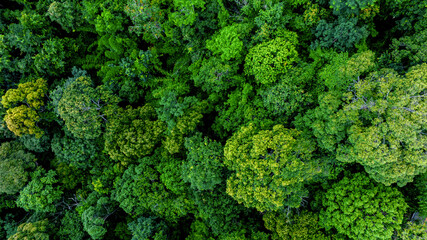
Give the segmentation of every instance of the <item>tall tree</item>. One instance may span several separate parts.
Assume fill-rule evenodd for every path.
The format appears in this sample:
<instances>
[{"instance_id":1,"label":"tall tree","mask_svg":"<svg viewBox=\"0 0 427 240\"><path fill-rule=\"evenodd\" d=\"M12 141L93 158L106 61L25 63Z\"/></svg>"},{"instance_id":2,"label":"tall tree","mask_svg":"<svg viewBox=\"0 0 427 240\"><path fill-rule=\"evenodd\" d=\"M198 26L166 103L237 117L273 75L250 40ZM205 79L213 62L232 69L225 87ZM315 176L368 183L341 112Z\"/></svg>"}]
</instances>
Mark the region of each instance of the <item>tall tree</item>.
<instances>
[{"instance_id":1,"label":"tall tree","mask_svg":"<svg viewBox=\"0 0 427 240\"><path fill-rule=\"evenodd\" d=\"M253 207L260 211L273 211L282 210L286 207L299 207L302 200L308 193L303 185L309 181L317 174L321 172L314 162L313 155L315 148L311 142L300 137L298 131L294 129L287 129L280 125L275 125L272 130L268 130L260 131L252 124L243 127L236 133L232 137L228 139L224 149L224 163L228 168L235 172L227 179L227 193L240 203L244 203L245 207Z\"/></svg>"},{"instance_id":2,"label":"tall tree","mask_svg":"<svg viewBox=\"0 0 427 240\"><path fill-rule=\"evenodd\" d=\"M17 142L3 142L0 147L0 193L14 194L20 191L25 185L28 180L28 173L25 169L31 168L35 166L34 162L36 160L34 155L30 153L26 153L23 146Z\"/></svg>"},{"instance_id":3,"label":"tall tree","mask_svg":"<svg viewBox=\"0 0 427 240\"><path fill-rule=\"evenodd\" d=\"M351 178L345 177L339 182L332 185L323 196L323 208L320 214L320 224L327 229L335 228L339 233L347 235L350 239L390 239L395 230L399 230L402 223L407 205L401 193L395 188L385 186L372 181L362 173L356 173Z\"/></svg>"},{"instance_id":4,"label":"tall tree","mask_svg":"<svg viewBox=\"0 0 427 240\"><path fill-rule=\"evenodd\" d=\"M111 112L113 107L121 100L112 93L103 85L99 86L95 88L91 79L87 76L81 76L76 78L70 78L63 86L58 88L53 94L57 95L55 99L59 99L57 103L57 111L60 117L65 121L65 125L70 132L77 138L94 139L100 136L109 111Z\"/></svg>"},{"instance_id":5,"label":"tall tree","mask_svg":"<svg viewBox=\"0 0 427 240\"><path fill-rule=\"evenodd\" d=\"M33 134L40 138L43 134L43 130L36 125L41 119L39 112L43 111L44 101L48 89L47 82L41 78L35 81L19 84L17 89L10 89L2 96L2 100L1 102L4 108L8 109L4 118L8 128L17 136L21 136L24 134Z\"/></svg>"}]
</instances>

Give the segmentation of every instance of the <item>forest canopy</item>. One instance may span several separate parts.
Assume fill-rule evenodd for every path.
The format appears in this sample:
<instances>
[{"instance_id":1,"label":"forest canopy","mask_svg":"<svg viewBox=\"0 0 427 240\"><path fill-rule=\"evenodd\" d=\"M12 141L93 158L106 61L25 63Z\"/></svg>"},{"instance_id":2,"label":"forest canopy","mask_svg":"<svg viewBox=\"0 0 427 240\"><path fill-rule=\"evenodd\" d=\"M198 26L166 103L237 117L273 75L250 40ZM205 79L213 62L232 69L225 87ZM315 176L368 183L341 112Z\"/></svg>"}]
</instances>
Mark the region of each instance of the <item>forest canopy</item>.
<instances>
[{"instance_id":1,"label":"forest canopy","mask_svg":"<svg viewBox=\"0 0 427 240\"><path fill-rule=\"evenodd\" d=\"M4 0L0 7L0 239L54 239L159 240L163 239L212 240L352 239L357 240L390 239L427 239L427 39L427 4L424 0L90 0Z\"/></svg>"}]
</instances>

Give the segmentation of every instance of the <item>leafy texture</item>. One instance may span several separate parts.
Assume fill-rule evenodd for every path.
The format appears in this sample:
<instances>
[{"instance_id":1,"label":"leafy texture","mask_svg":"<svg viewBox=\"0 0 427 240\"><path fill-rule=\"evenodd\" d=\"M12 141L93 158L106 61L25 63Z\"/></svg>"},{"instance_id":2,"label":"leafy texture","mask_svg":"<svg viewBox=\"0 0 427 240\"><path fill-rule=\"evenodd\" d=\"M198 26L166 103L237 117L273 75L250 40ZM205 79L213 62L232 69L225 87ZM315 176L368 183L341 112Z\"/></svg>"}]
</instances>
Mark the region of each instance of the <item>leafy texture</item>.
<instances>
[{"instance_id":1,"label":"leafy texture","mask_svg":"<svg viewBox=\"0 0 427 240\"><path fill-rule=\"evenodd\" d=\"M324 208L320 214L320 224L327 229L335 228L339 233L347 235L350 239L390 239L396 229L398 231L403 220L403 215L407 207L402 195L396 188L388 187L381 184L376 184L363 174L358 173L350 178L346 177L339 182L333 185L326 193L323 198L323 204Z\"/></svg>"},{"instance_id":2,"label":"leafy texture","mask_svg":"<svg viewBox=\"0 0 427 240\"><path fill-rule=\"evenodd\" d=\"M312 178L319 171L314 168L311 160L314 149L313 145L307 140L299 138L299 132L294 129L287 129L280 125L274 126L272 130L259 131L252 123L248 127L243 127L227 141L224 151L224 163L228 168L235 172L227 179L227 193L239 202L248 207L255 207L260 211L279 210L285 207L299 207L303 197L307 197L307 191L304 187L304 183Z\"/></svg>"}]
</instances>

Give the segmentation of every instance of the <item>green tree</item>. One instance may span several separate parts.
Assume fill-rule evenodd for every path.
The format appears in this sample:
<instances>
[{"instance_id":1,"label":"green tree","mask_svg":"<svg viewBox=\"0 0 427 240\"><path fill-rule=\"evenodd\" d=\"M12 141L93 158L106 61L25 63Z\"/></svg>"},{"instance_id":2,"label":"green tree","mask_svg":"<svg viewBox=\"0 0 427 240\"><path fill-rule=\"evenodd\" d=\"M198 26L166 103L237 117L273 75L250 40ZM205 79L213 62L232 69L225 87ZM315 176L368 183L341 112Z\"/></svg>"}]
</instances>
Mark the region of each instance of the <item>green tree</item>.
<instances>
[{"instance_id":1,"label":"green tree","mask_svg":"<svg viewBox=\"0 0 427 240\"><path fill-rule=\"evenodd\" d=\"M31 151L37 152L39 153L47 151L50 147L50 136L49 136L45 134L40 138L38 138L34 135L23 135L23 136L19 138L19 140L25 147L27 149Z\"/></svg>"},{"instance_id":2,"label":"green tree","mask_svg":"<svg viewBox=\"0 0 427 240\"><path fill-rule=\"evenodd\" d=\"M315 89L310 89L311 82L315 76L315 65L303 64L301 66L295 67L289 70L289 72L279 77L278 82L265 89L262 89L258 92L262 99L263 105L274 118L281 118L285 117L286 120L295 115L304 111L307 106L315 102Z\"/></svg>"},{"instance_id":3,"label":"green tree","mask_svg":"<svg viewBox=\"0 0 427 240\"><path fill-rule=\"evenodd\" d=\"M254 75L256 83L267 84L277 81L276 77L280 74L285 73L291 68L293 63L297 60L298 56L295 46L297 43L296 37L291 38L291 40L286 40L279 37L270 41L259 44L250 49L245 59L245 73L248 75Z\"/></svg>"},{"instance_id":4,"label":"green tree","mask_svg":"<svg viewBox=\"0 0 427 240\"><path fill-rule=\"evenodd\" d=\"M369 33L365 25L361 27L357 26L357 18L345 19L347 18L340 17L335 22L329 23L324 20L320 20L316 28L315 32L316 40L312 43L311 48L319 48L317 47L325 48L330 48L332 47L342 52L350 50L354 48L355 44L357 44L364 39L368 37Z\"/></svg>"},{"instance_id":5,"label":"green tree","mask_svg":"<svg viewBox=\"0 0 427 240\"><path fill-rule=\"evenodd\" d=\"M83 225L83 229L90 235L92 239L103 239L103 238L107 231L105 224L106 219L114 212L114 206L111 202L108 197L101 197L94 192L89 198L93 197L96 194L98 198L93 205L88 206L81 214L82 221Z\"/></svg>"},{"instance_id":6,"label":"green tree","mask_svg":"<svg viewBox=\"0 0 427 240\"><path fill-rule=\"evenodd\" d=\"M222 61L230 61L231 59L240 60L242 51L244 46L242 39L250 30L250 25L246 24L235 24L223 28L209 40L206 41L206 48L210 50L214 54L219 55Z\"/></svg>"},{"instance_id":7,"label":"green tree","mask_svg":"<svg viewBox=\"0 0 427 240\"><path fill-rule=\"evenodd\" d=\"M136 109L128 108L126 110L118 109L114 117L113 115L107 124L105 132L105 149L112 159L127 164L151 153L159 142L164 131L164 123L157 119L156 111L150 104Z\"/></svg>"},{"instance_id":8,"label":"green tree","mask_svg":"<svg viewBox=\"0 0 427 240\"><path fill-rule=\"evenodd\" d=\"M22 224L18 226L17 231L15 234L8 238L8 240L49 240L49 235L47 231L49 223L47 218L43 220L35 222L23 223Z\"/></svg>"},{"instance_id":9,"label":"green tree","mask_svg":"<svg viewBox=\"0 0 427 240\"><path fill-rule=\"evenodd\" d=\"M288 217L286 213L269 212L264 215L263 216L264 223L266 228L272 232L272 240L287 239L293 240L304 239L308 240L311 239L313 240L318 239L328 239L322 232L319 223L319 219L318 214L306 211L300 212L302 213L292 215L291 217Z\"/></svg>"},{"instance_id":10,"label":"green tree","mask_svg":"<svg viewBox=\"0 0 427 240\"><path fill-rule=\"evenodd\" d=\"M62 88L58 88L53 94L60 95L55 98L60 99L57 103L57 111L60 117L65 121L65 125L70 132L77 138L94 139L101 135L103 126L108 114L112 109L120 100L117 96L113 95L106 87L102 85L95 88L94 89L92 80L87 76L81 76L74 79L69 79Z\"/></svg>"},{"instance_id":11,"label":"green tree","mask_svg":"<svg viewBox=\"0 0 427 240\"><path fill-rule=\"evenodd\" d=\"M154 214L154 216L160 216L169 221L177 221L177 219L187 214L187 213L191 207L191 203L185 195L176 195L169 191L161 181L160 175L156 170L149 166L156 162L155 157L146 157L142 160L145 162L138 165L130 165L121 177L117 181L112 195L113 199L120 203L120 206L126 213L138 216L144 213L150 212Z\"/></svg>"},{"instance_id":12,"label":"green tree","mask_svg":"<svg viewBox=\"0 0 427 240\"><path fill-rule=\"evenodd\" d=\"M348 131L348 144L338 146L337 153L337 160L345 162L357 162L363 165L371 178L386 185L397 183L400 187L412 181L415 176L427 170L427 159L425 155L425 146L427 142L427 138L423 133L426 123L427 102L424 96L427 88L426 82L427 64L423 64L414 67L403 77L387 71L374 74L364 80L358 81L346 95L346 103L342 112L352 124Z\"/></svg>"},{"instance_id":13,"label":"green tree","mask_svg":"<svg viewBox=\"0 0 427 240\"><path fill-rule=\"evenodd\" d=\"M61 226L58 233L58 236L63 239L78 240L86 239L87 238L87 234L85 234L85 233L81 219L76 210L67 210L65 214L61 220Z\"/></svg>"},{"instance_id":14,"label":"green tree","mask_svg":"<svg viewBox=\"0 0 427 240\"><path fill-rule=\"evenodd\" d=\"M1 144L0 149L0 193L14 194L20 191L25 185L28 180L28 173L26 169L34 167L35 157L32 153L26 153L23 146L16 142L5 142Z\"/></svg>"},{"instance_id":15,"label":"green tree","mask_svg":"<svg viewBox=\"0 0 427 240\"><path fill-rule=\"evenodd\" d=\"M62 29L66 30L67 32L71 32L81 25L83 23L83 19L75 2L71 1L65 1L61 2L53 1L49 6L46 14L52 21L56 22L61 25Z\"/></svg>"},{"instance_id":16,"label":"green tree","mask_svg":"<svg viewBox=\"0 0 427 240\"><path fill-rule=\"evenodd\" d=\"M168 229L166 224L160 220L159 219L158 221L156 217L142 217L144 216L140 217L134 221L128 224L128 228L132 233L132 240L147 240L151 239L158 240L163 240L168 238L167 231Z\"/></svg>"},{"instance_id":17,"label":"green tree","mask_svg":"<svg viewBox=\"0 0 427 240\"><path fill-rule=\"evenodd\" d=\"M312 156L315 149L311 142L300 137L298 131L294 129L287 129L280 125L274 126L272 130L268 130L260 131L252 124L243 127L236 133L232 137L228 139L224 149L224 163L228 168L235 172L227 179L227 193L240 203L244 203L245 207L253 207L260 211L274 211L284 209L284 207L299 207L302 200L308 193L304 186L311 178L322 171L315 166Z\"/></svg>"},{"instance_id":18,"label":"green tree","mask_svg":"<svg viewBox=\"0 0 427 240\"><path fill-rule=\"evenodd\" d=\"M427 226L425 222L421 223L408 222L405 226L405 228L401 230L398 234L398 238L396 239L403 240L419 240L426 239L427 237Z\"/></svg>"},{"instance_id":19,"label":"green tree","mask_svg":"<svg viewBox=\"0 0 427 240\"><path fill-rule=\"evenodd\" d=\"M185 139L185 147L187 150L187 161L183 165L182 175L184 180L185 181L190 183L193 189L204 190L212 190L217 185L223 183L223 148L221 143L211 140L206 137L202 138L201 132Z\"/></svg>"},{"instance_id":20,"label":"green tree","mask_svg":"<svg viewBox=\"0 0 427 240\"><path fill-rule=\"evenodd\" d=\"M418 202L419 206L418 209L419 213L423 216L427 216L427 173L423 173L425 174L421 174L416 180L416 186L419 192L418 198Z\"/></svg>"},{"instance_id":21,"label":"green tree","mask_svg":"<svg viewBox=\"0 0 427 240\"><path fill-rule=\"evenodd\" d=\"M238 66L229 61L225 62L216 57L209 57L211 58L204 59L190 66L194 69L192 78L194 82L195 86L200 87L205 91L209 93L220 93L234 86L238 85L242 82L242 78L237 74Z\"/></svg>"},{"instance_id":22,"label":"green tree","mask_svg":"<svg viewBox=\"0 0 427 240\"><path fill-rule=\"evenodd\" d=\"M2 97L1 105L8 110L4 118L10 131L12 131L15 135L20 136L24 134L35 134L38 139L43 135L43 130L37 126L37 122L41 119L39 112L43 110L45 96L48 88L47 83L44 79L41 78L35 81L19 84L17 89L9 89Z\"/></svg>"},{"instance_id":23,"label":"green tree","mask_svg":"<svg viewBox=\"0 0 427 240\"><path fill-rule=\"evenodd\" d=\"M20 194L17 200L17 206L23 208L28 211L33 210L40 212L56 212L56 203L61 197L63 193L58 186L54 186L59 181L55 178L56 176L56 172L50 169L46 174L46 170L40 168L30 174L32 179L20 192Z\"/></svg>"},{"instance_id":24,"label":"green tree","mask_svg":"<svg viewBox=\"0 0 427 240\"><path fill-rule=\"evenodd\" d=\"M206 7L203 5L207 4L202 0L173 0L173 4L176 10L172 14L171 12L170 18L174 23L176 25L180 27L183 25L191 25L195 22L197 15L196 8L201 8L203 12L204 8Z\"/></svg>"},{"instance_id":25,"label":"green tree","mask_svg":"<svg viewBox=\"0 0 427 240\"><path fill-rule=\"evenodd\" d=\"M375 183L362 173L356 173L351 178L345 177L339 182L334 184L327 191L322 198L323 208L320 214L320 224L328 230L334 227L339 233L347 235L350 239L390 239L395 230L399 230L402 223L405 211L407 207L402 194L395 188L389 187Z\"/></svg>"},{"instance_id":26,"label":"green tree","mask_svg":"<svg viewBox=\"0 0 427 240\"><path fill-rule=\"evenodd\" d=\"M97 141L75 138L71 136L72 134L68 132L63 136L59 134L55 134L52 140L51 145L51 150L55 153L55 157L59 159L59 161L76 168L85 169L89 168L93 165L93 161L96 159L99 154L100 149L99 145Z\"/></svg>"},{"instance_id":27,"label":"green tree","mask_svg":"<svg viewBox=\"0 0 427 240\"><path fill-rule=\"evenodd\" d=\"M194 202L197 212L196 210L195 216L203 221L210 230L210 233L215 236L219 236L225 233L228 233L242 229L249 221L245 221L250 218L250 211L241 204L240 204L227 194L226 195L225 186L217 185L213 190L201 191L193 191Z\"/></svg>"}]
</instances>

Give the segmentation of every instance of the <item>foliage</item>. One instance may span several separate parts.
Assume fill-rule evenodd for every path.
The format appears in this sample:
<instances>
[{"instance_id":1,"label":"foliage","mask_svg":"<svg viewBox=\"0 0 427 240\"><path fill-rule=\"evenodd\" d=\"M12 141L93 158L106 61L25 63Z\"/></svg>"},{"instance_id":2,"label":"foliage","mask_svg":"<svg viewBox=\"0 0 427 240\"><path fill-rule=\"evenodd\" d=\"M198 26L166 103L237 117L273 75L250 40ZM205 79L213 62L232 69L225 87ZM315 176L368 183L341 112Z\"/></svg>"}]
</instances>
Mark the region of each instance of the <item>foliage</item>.
<instances>
[{"instance_id":1,"label":"foliage","mask_svg":"<svg viewBox=\"0 0 427 240\"><path fill-rule=\"evenodd\" d=\"M18 226L17 232L12 236L7 239L9 240L29 240L33 239L42 240L48 240L49 236L47 232L48 224L49 224L47 219L46 219L39 221L35 222L23 223L22 224Z\"/></svg>"},{"instance_id":2,"label":"foliage","mask_svg":"<svg viewBox=\"0 0 427 240\"><path fill-rule=\"evenodd\" d=\"M158 144L164 130L164 124L160 121L156 119L156 113L153 107L149 105L145 105L136 109L128 108L126 110L120 109L117 111L114 117L112 116L107 124L105 132L105 149L113 160L120 161L124 164L129 163L149 154L153 151L154 147Z\"/></svg>"},{"instance_id":3,"label":"foliage","mask_svg":"<svg viewBox=\"0 0 427 240\"><path fill-rule=\"evenodd\" d=\"M39 168L31 174L31 181L20 192L20 194L17 200L17 206L23 208L27 210L34 210L40 212L56 212L56 203L61 197L63 193L59 187L60 186L53 186L59 181L55 178L56 176L56 172L52 170L47 171L41 168Z\"/></svg>"},{"instance_id":4,"label":"foliage","mask_svg":"<svg viewBox=\"0 0 427 240\"><path fill-rule=\"evenodd\" d=\"M196 216L203 220L206 225L210 229L212 234L216 236L241 229L244 225L243 219L239 220L241 216L248 216L248 209L243 208L243 205L239 204L232 198L225 193L225 187L220 186L210 191L203 191L193 192L194 202L197 208L197 212Z\"/></svg>"},{"instance_id":5,"label":"foliage","mask_svg":"<svg viewBox=\"0 0 427 240\"><path fill-rule=\"evenodd\" d=\"M368 36L368 32L365 25L361 27L357 26L357 18L346 19L340 17L336 22L330 23L324 20L320 20L316 28L315 32L316 40L311 44L312 48L330 48L332 47L342 52L350 50L354 48L355 44L357 44Z\"/></svg>"},{"instance_id":6,"label":"foliage","mask_svg":"<svg viewBox=\"0 0 427 240\"><path fill-rule=\"evenodd\" d=\"M247 75L254 75L256 83L267 84L272 83L276 81L276 77L280 74L285 73L291 68L293 63L297 60L298 54L294 46L297 42L295 38L290 40L279 38L272 39L274 40L259 44L249 50L245 60L245 71Z\"/></svg>"},{"instance_id":7,"label":"foliage","mask_svg":"<svg viewBox=\"0 0 427 240\"><path fill-rule=\"evenodd\" d=\"M28 172L25 170L33 167L36 159L34 155L30 153L26 153L22 145L16 142L5 142L1 144L0 149L0 193L14 194L20 191L25 185L28 180Z\"/></svg>"},{"instance_id":8,"label":"foliage","mask_svg":"<svg viewBox=\"0 0 427 240\"><path fill-rule=\"evenodd\" d=\"M427 13L426 0L249 0L8 0L0 2L0 207L0 239L189 239L225 240L324 239L394 239L423 238L425 227L421 221L427 216L426 101L426 71Z\"/></svg>"},{"instance_id":9,"label":"foliage","mask_svg":"<svg viewBox=\"0 0 427 240\"><path fill-rule=\"evenodd\" d=\"M121 177L115 184L115 189L113 193L113 198L120 203L120 207L126 212L133 215L140 215L147 212L151 212L156 215L164 217L170 221L175 221L180 217L186 214L190 207L190 202L185 195L177 196L170 192L166 188L160 180L160 175L156 170L149 166L143 163L138 165L130 165ZM153 160L146 156L144 160L149 162Z\"/></svg>"},{"instance_id":10,"label":"foliage","mask_svg":"<svg viewBox=\"0 0 427 240\"><path fill-rule=\"evenodd\" d=\"M12 131L15 135L20 136L24 134L35 134L38 139L43 135L43 130L38 127L37 124L41 117L38 113L44 105L44 97L47 92L47 82L43 79L40 78L34 82L30 82L19 84L17 89L10 89L2 96L2 100L1 102L4 108L8 109L4 118L10 131Z\"/></svg>"},{"instance_id":11,"label":"foliage","mask_svg":"<svg viewBox=\"0 0 427 240\"><path fill-rule=\"evenodd\" d=\"M49 136L45 134L40 138L38 138L34 135L23 135L23 136L19 138L19 140L25 147L27 149L31 151L37 152L39 153L44 152L48 150L50 145L50 138Z\"/></svg>"},{"instance_id":12,"label":"foliage","mask_svg":"<svg viewBox=\"0 0 427 240\"><path fill-rule=\"evenodd\" d=\"M244 33L248 31L249 25L236 24L234 25L228 26L221 29L221 31L210 40L206 41L206 48L210 50L213 54L220 55L221 61L229 61L232 59L239 60L241 57L241 52L243 49L243 44L242 40Z\"/></svg>"},{"instance_id":13,"label":"foliage","mask_svg":"<svg viewBox=\"0 0 427 240\"><path fill-rule=\"evenodd\" d=\"M207 138L202 138L201 134L196 134L191 137L185 139L185 147L187 150L187 161L184 163L182 172L183 180L190 183L192 188L200 190L212 190L217 185L223 183L223 148L221 144L215 141L213 141Z\"/></svg>"},{"instance_id":14,"label":"foliage","mask_svg":"<svg viewBox=\"0 0 427 240\"><path fill-rule=\"evenodd\" d=\"M51 144L51 148L57 158L62 162L74 167L85 169L92 166L92 161L96 158L98 149L97 144L94 144L94 142L85 139L75 138L66 134L67 135L63 136L56 134L53 138Z\"/></svg>"},{"instance_id":15,"label":"foliage","mask_svg":"<svg viewBox=\"0 0 427 240\"><path fill-rule=\"evenodd\" d=\"M299 138L299 132L294 129L287 129L280 125L275 125L272 130L259 131L252 123L241 128L238 132L228 139L224 149L224 164L231 170L236 172L227 179L227 193L239 202L248 207L254 207L261 211L273 211L282 209L285 207L291 207L298 208L303 198L307 196L307 191L304 187L304 183L310 180L315 175L319 173L311 160L314 149L313 144L306 140Z\"/></svg>"},{"instance_id":16,"label":"foliage","mask_svg":"<svg viewBox=\"0 0 427 240\"><path fill-rule=\"evenodd\" d=\"M60 117L65 120L65 126L76 138L93 139L101 135L101 128L108 112L113 106L119 102L119 98L115 96L104 86L93 87L93 82L88 76L81 76L65 84L62 90L63 91L59 101L57 104L57 110Z\"/></svg>"},{"instance_id":17,"label":"foliage","mask_svg":"<svg viewBox=\"0 0 427 240\"><path fill-rule=\"evenodd\" d=\"M357 162L363 165L373 179L386 185L396 183L400 186L404 186L407 182L411 182L415 176L426 171L426 158L423 154L427 138L422 134L426 119L423 115L427 108L426 100L422 96L425 92L427 86L424 81L427 71L427 63L412 68L404 77L389 72L376 74L366 79L355 83L352 89L346 96L346 103L343 110L349 121L354 121L348 132L349 136L348 140L350 144L346 145L340 145L337 150L337 159L344 162Z\"/></svg>"},{"instance_id":18,"label":"foliage","mask_svg":"<svg viewBox=\"0 0 427 240\"><path fill-rule=\"evenodd\" d=\"M351 178L345 177L339 182L334 184L327 191L323 197L323 209L320 214L320 224L327 229L335 228L339 233L347 235L350 239L390 239L396 229L398 231L403 220L403 215L407 207L402 195L396 188L388 187L381 184L377 184L372 181L362 173L356 173Z\"/></svg>"},{"instance_id":19,"label":"foliage","mask_svg":"<svg viewBox=\"0 0 427 240\"><path fill-rule=\"evenodd\" d=\"M267 88L260 91L264 107L268 110L269 113L278 118L284 116L289 117L297 113L302 112L305 106L312 104L314 101L314 97L307 87L311 79L315 73L314 65L304 65L304 66L292 68L289 72L281 76L276 84L274 84Z\"/></svg>"},{"instance_id":20,"label":"foliage","mask_svg":"<svg viewBox=\"0 0 427 240\"><path fill-rule=\"evenodd\" d=\"M413 222L408 222L405 227L405 228L401 230L398 234L398 239L405 240L413 239L415 240L419 240L427 238L427 227L425 222L423 223L418 224Z\"/></svg>"},{"instance_id":21,"label":"foliage","mask_svg":"<svg viewBox=\"0 0 427 240\"><path fill-rule=\"evenodd\" d=\"M83 229L83 226L80 218L77 212L73 210L69 210L71 211L67 211L61 221L61 226L58 235L62 238L64 238L72 240L80 240L85 239L86 235Z\"/></svg>"},{"instance_id":22,"label":"foliage","mask_svg":"<svg viewBox=\"0 0 427 240\"><path fill-rule=\"evenodd\" d=\"M139 217L138 219L128 224L129 229L132 233L132 240L138 240L153 239L158 240L167 239L167 226L162 222L156 221L156 217Z\"/></svg>"},{"instance_id":23,"label":"foliage","mask_svg":"<svg viewBox=\"0 0 427 240\"><path fill-rule=\"evenodd\" d=\"M272 239L290 239L294 240L301 239L328 239L322 232L319 223L319 218L317 214L305 211L298 214L295 214L290 217L283 213L267 212L263 217L264 222L267 229L273 232Z\"/></svg>"},{"instance_id":24,"label":"foliage","mask_svg":"<svg viewBox=\"0 0 427 240\"><path fill-rule=\"evenodd\" d=\"M427 216L427 174L425 173L423 174L421 174L416 180L416 186L418 190L419 194L418 199L419 203L419 207L418 209L419 213L423 216Z\"/></svg>"}]
</instances>

